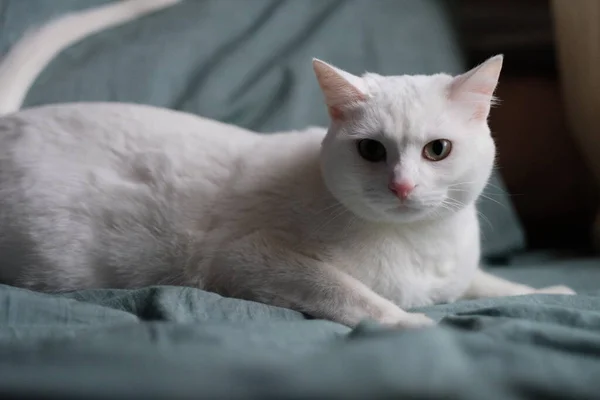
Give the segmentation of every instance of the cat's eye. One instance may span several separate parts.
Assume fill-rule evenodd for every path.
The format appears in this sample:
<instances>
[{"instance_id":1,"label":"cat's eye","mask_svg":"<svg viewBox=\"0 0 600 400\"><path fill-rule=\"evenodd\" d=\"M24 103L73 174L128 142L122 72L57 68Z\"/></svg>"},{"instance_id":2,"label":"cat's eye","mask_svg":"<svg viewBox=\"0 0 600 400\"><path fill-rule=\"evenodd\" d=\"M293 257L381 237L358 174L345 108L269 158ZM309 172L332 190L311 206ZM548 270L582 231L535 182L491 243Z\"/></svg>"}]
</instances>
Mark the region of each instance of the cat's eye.
<instances>
[{"instance_id":1,"label":"cat's eye","mask_svg":"<svg viewBox=\"0 0 600 400\"><path fill-rule=\"evenodd\" d=\"M369 139L362 139L357 142L357 148L359 153L361 157L370 162L380 162L386 160L386 150L384 146L381 142L375 140Z\"/></svg>"},{"instance_id":2,"label":"cat's eye","mask_svg":"<svg viewBox=\"0 0 600 400\"><path fill-rule=\"evenodd\" d=\"M440 161L446 158L450 153L452 149L452 144L449 140L443 139L438 139L430 142L425 145L423 149L423 156L427 159L431 161Z\"/></svg>"}]
</instances>

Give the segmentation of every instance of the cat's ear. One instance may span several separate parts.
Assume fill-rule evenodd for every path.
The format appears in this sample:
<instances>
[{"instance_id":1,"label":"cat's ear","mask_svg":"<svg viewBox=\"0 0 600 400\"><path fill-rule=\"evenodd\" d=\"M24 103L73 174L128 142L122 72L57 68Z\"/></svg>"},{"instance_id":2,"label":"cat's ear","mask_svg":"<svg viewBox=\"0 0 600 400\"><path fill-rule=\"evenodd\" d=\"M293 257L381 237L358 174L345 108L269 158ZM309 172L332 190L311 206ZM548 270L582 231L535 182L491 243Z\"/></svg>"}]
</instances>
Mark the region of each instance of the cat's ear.
<instances>
[{"instance_id":1,"label":"cat's ear","mask_svg":"<svg viewBox=\"0 0 600 400\"><path fill-rule=\"evenodd\" d=\"M329 113L332 119L342 119L344 108L353 104L364 101L368 98L368 96L361 78L335 67L317 59L313 59L313 67L317 80L325 98L325 102L328 108Z\"/></svg>"},{"instance_id":2,"label":"cat's ear","mask_svg":"<svg viewBox=\"0 0 600 400\"><path fill-rule=\"evenodd\" d=\"M449 93L450 99L470 111L472 120L483 121L487 120L490 109L494 102L494 92L498 83L500 73L502 68L503 60L503 55L496 55L478 66L465 73L454 78L451 84Z\"/></svg>"}]
</instances>

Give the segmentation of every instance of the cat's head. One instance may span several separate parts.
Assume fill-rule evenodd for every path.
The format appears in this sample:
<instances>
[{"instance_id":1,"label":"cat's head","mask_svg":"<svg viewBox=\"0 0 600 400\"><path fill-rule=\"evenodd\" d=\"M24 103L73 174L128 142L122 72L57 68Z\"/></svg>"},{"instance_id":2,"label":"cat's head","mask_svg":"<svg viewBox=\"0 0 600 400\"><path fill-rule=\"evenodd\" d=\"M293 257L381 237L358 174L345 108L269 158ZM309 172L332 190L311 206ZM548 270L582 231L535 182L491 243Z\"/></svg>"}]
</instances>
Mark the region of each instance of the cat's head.
<instances>
[{"instance_id":1,"label":"cat's head","mask_svg":"<svg viewBox=\"0 0 600 400\"><path fill-rule=\"evenodd\" d=\"M494 164L495 148L487 122L489 112L502 65L502 56L495 56L465 74L454 77L444 74L428 76L383 76L367 73L360 78L318 60L312 62L329 111L331 123L321 150L321 168L327 187L334 196L351 211L361 218L373 221L406 222L433 218L455 212L476 200L486 185Z\"/></svg>"}]
</instances>

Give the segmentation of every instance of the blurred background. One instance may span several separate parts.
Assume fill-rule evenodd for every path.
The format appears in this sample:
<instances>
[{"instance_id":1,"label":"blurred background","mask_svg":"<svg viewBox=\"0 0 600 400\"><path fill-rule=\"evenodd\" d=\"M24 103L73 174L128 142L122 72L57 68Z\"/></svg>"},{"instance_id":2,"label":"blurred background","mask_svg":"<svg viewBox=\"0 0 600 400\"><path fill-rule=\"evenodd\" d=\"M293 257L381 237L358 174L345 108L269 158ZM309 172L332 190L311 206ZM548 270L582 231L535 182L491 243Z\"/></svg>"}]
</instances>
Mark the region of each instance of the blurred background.
<instances>
[{"instance_id":1,"label":"blurred background","mask_svg":"<svg viewBox=\"0 0 600 400\"><path fill-rule=\"evenodd\" d=\"M320 58L358 75L366 70L389 75L445 72L457 74L498 53L505 53L505 67L497 93L502 105L492 110L491 125L499 150L498 170L483 202L484 255L490 260L525 252L551 252L553 257L588 255L592 252L594 218L599 209L600 165L600 1L589 0L189 0L168 9L89 38L63 52L42 74L26 100L28 106L58 102L88 100L137 102L183 110L264 132L295 129L327 124L327 118L310 64L312 56ZM28 29L62 13L107 3L111 0L0 0L0 52L4 52Z\"/></svg>"}]
</instances>

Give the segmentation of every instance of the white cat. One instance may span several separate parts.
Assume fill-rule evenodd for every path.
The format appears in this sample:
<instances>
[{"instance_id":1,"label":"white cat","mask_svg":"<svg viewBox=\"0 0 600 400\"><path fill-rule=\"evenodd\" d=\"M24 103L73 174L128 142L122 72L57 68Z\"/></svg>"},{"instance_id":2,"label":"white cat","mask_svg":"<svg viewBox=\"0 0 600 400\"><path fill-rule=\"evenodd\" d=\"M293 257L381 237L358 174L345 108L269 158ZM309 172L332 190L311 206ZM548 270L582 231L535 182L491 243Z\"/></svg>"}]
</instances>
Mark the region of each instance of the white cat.
<instances>
[{"instance_id":1,"label":"white cat","mask_svg":"<svg viewBox=\"0 0 600 400\"><path fill-rule=\"evenodd\" d=\"M486 122L503 60L499 55L457 78L446 75L385 77L370 73L359 78L316 59L312 63L332 120L329 129L310 128L303 132L261 135L233 126L174 111L132 104L80 103L46 106L17 112L26 91L51 56L88 33L128 20L122 14L127 11L130 19L149 10L138 5L153 3L157 9L174 1L131 0L71 15L29 35L10 52L0 68L1 108L6 114L0 121L0 279L11 284L47 291L110 287L129 288L159 284L188 285L232 296L294 309L351 326L366 318L404 328L431 324L427 316L406 312L402 309L465 298L543 293L574 293L561 286L538 290L494 277L478 269L480 246L475 204L490 175L496 151Z\"/></svg>"}]
</instances>

